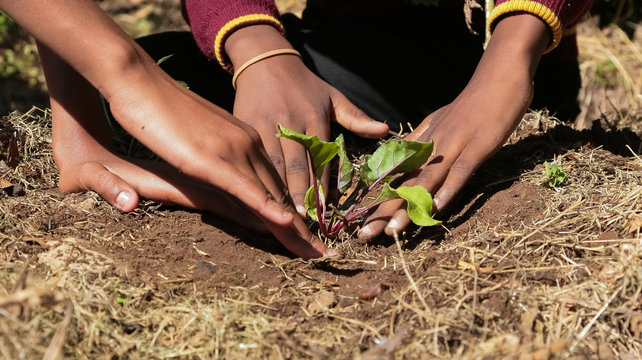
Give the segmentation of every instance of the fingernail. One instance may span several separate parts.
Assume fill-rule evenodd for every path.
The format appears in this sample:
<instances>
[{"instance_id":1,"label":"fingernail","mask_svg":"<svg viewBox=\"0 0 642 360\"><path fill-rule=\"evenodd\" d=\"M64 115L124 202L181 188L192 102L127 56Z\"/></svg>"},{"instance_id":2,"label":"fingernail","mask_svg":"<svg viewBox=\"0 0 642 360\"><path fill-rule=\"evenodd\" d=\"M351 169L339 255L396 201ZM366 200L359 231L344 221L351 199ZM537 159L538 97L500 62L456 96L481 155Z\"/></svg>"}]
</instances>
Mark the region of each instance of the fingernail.
<instances>
[{"instance_id":1,"label":"fingernail","mask_svg":"<svg viewBox=\"0 0 642 360\"><path fill-rule=\"evenodd\" d=\"M397 231L399 230L400 224L398 220L394 218L390 220L386 227L388 230L393 231Z\"/></svg>"},{"instance_id":2,"label":"fingernail","mask_svg":"<svg viewBox=\"0 0 642 360\"><path fill-rule=\"evenodd\" d=\"M433 213L434 213L440 209L441 202L441 198L434 198L433 201Z\"/></svg>"},{"instance_id":3,"label":"fingernail","mask_svg":"<svg viewBox=\"0 0 642 360\"><path fill-rule=\"evenodd\" d=\"M398 229L400 225L399 221L395 218L392 218L389 222L387 226L389 228Z\"/></svg>"},{"instance_id":4,"label":"fingernail","mask_svg":"<svg viewBox=\"0 0 642 360\"><path fill-rule=\"evenodd\" d=\"M360 236L368 236L372 235L373 230L372 228L372 224L368 224L361 228L361 229L359 233Z\"/></svg>"},{"instance_id":5,"label":"fingernail","mask_svg":"<svg viewBox=\"0 0 642 360\"><path fill-rule=\"evenodd\" d=\"M131 202L131 196L127 191L123 191L118 194L118 195L116 199L116 207L121 210L126 208L128 207L130 202Z\"/></svg>"},{"instance_id":6,"label":"fingernail","mask_svg":"<svg viewBox=\"0 0 642 360\"><path fill-rule=\"evenodd\" d=\"M339 252L337 250L329 248L326 252L325 255L326 256L335 256L339 255Z\"/></svg>"},{"instance_id":7,"label":"fingernail","mask_svg":"<svg viewBox=\"0 0 642 360\"><path fill-rule=\"evenodd\" d=\"M305 206L301 205L296 205L296 209L298 213L305 217L307 212Z\"/></svg>"}]
</instances>

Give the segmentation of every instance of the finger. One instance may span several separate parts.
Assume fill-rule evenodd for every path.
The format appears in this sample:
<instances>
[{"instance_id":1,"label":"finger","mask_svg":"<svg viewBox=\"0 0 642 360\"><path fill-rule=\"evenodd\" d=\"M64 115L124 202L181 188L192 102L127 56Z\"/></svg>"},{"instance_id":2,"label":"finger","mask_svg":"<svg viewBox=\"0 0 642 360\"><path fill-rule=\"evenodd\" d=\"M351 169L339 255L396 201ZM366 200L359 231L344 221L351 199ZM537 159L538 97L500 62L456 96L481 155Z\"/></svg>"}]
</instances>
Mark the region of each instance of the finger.
<instances>
[{"instance_id":1,"label":"finger","mask_svg":"<svg viewBox=\"0 0 642 360\"><path fill-rule=\"evenodd\" d=\"M462 154L453 164L443 183L435 194L433 202L434 208L435 211L439 211L447 206L453 198L464 186L483 162L485 159L469 155L465 149Z\"/></svg>"},{"instance_id":2,"label":"finger","mask_svg":"<svg viewBox=\"0 0 642 360\"><path fill-rule=\"evenodd\" d=\"M303 219L297 216L290 216L290 223L283 223L275 222L270 218L262 218L264 213L258 208L258 217L262 219L268 230L273 233L280 242L289 250L295 254L305 259L314 258L325 256L333 256L338 254L337 250L328 249L322 241L311 233ZM284 186L278 177L275 176L275 171L265 158L261 159L266 156L259 151L255 160L251 162L254 172L259 178L265 186L265 189L269 191L268 197L283 210L292 214L294 210L291 205L291 199L287 197L283 191ZM236 197L237 189L228 188L228 192ZM257 208L245 203L253 209Z\"/></svg>"},{"instance_id":3,"label":"finger","mask_svg":"<svg viewBox=\"0 0 642 360\"><path fill-rule=\"evenodd\" d=\"M114 207L124 212L129 212L135 209L138 204L138 195L132 186L115 174L110 171L98 162L88 162L81 165L78 174L78 180L82 189L94 191ZM60 188L64 191L69 191L63 183Z\"/></svg>"},{"instance_id":4,"label":"finger","mask_svg":"<svg viewBox=\"0 0 642 360\"><path fill-rule=\"evenodd\" d=\"M411 221L405 209L398 209L393 215L388 222L385 227L385 233L389 236L394 236L395 233L399 233L405 229L409 225Z\"/></svg>"},{"instance_id":5,"label":"finger","mask_svg":"<svg viewBox=\"0 0 642 360\"><path fill-rule=\"evenodd\" d=\"M178 205L200 210L208 211L232 222L260 233L265 233L267 230L261 221L253 215L249 209L222 191L206 184L188 177L167 164L136 159L130 159L126 162L108 165L111 170L132 186L137 193L142 197L170 205Z\"/></svg>"},{"instance_id":6,"label":"finger","mask_svg":"<svg viewBox=\"0 0 642 360\"><path fill-rule=\"evenodd\" d=\"M359 238L365 240L370 240L381 234L384 230L390 219L392 214L401 207L403 206L404 202L403 200L391 200L380 205L374 213L368 217L364 225L359 233Z\"/></svg>"},{"instance_id":7,"label":"finger","mask_svg":"<svg viewBox=\"0 0 642 360\"><path fill-rule=\"evenodd\" d=\"M211 183L220 184L221 189L238 199L257 215L265 224L271 223L282 226L289 226L293 220L293 210L288 206L287 198L283 192L284 186L273 166L264 158L253 162L252 166L240 164L233 165L224 161L219 163L216 171L211 173ZM260 168L261 175L257 174L253 166Z\"/></svg>"},{"instance_id":8,"label":"finger","mask_svg":"<svg viewBox=\"0 0 642 360\"><path fill-rule=\"evenodd\" d=\"M361 231L360 238L366 239L370 239L385 231L387 235L392 235L395 231L399 232L408 226L410 222L405 209L405 202L401 199L384 203L370 216L366 222L366 226ZM419 185L423 186L432 194L444 182L452 163L451 159L458 156L458 143L454 141L450 144L440 150L424 169L423 169L413 178L405 182L404 185L411 186L415 186Z\"/></svg>"},{"instance_id":9,"label":"finger","mask_svg":"<svg viewBox=\"0 0 642 360\"><path fill-rule=\"evenodd\" d=\"M273 165L282 181L287 185L287 175L286 162L280 139L276 136L277 130L276 128L267 126L259 132L266 153L272 165Z\"/></svg>"},{"instance_id":10,"label":"finger","mask_svg":"<svg viewBox=\"0 0 642 360\"><path fill-rule=\"evenodd\" d=\"M283 138L281 141L281 146L283 150L285 165L286 181L289 192L298 213L305 218L306 214L305 203L305 195L311 184L310 175L310 169L307 152L301 145L292 140Z\"/></svg>"},{"instance_id":11,"label":"finger","mask_svg":"<svg viewBox=\"0 0 642 360\"><path fill-rule=\"evenodd\" d=\"M373 120L361 110L354 105L342 94L338 91L334 90L331 95L334 111L334 120L348 130L360 136L368 138L377 138L385 136L388 134L389 128L387 124Z\"/></svg>"},{"instance_id":12,"label":"finger","mask_svg":"<svg viewBox=\"0 0 642 360\"><path fill-rule=\"evenodd\" d=\"M324 243L310 232L302 218L296 217L291 226L276 226L273 224L266 224L267 227L287 249L296 255L304 259L317 258L327 256L333 256L338 255L338 251L326 247Z\"/></svg>"}]
</instances>

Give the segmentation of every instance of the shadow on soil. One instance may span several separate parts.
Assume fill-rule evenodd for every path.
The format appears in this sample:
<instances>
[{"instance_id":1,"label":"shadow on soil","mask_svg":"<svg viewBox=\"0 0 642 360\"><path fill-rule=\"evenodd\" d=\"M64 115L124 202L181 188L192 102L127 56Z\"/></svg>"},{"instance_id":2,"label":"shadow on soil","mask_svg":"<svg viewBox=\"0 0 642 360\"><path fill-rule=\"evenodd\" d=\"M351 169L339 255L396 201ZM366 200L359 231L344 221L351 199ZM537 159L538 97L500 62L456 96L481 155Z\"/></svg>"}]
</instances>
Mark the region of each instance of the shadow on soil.
<instances>
[{"instance_id":1,"label":"shadow on soil","mask_svg":"<svg viewBox=\"0 0 642 360\"><path fill-rule=\"evenodd\" d=\"M213 226L236 239L243 242L249 246L271 254L284 256L290 258L295 258L292 254L271 235L257 233L257 232L242 227L209 213L202 213L201 220L207 224Z\"/></svg>"}]
</instances>

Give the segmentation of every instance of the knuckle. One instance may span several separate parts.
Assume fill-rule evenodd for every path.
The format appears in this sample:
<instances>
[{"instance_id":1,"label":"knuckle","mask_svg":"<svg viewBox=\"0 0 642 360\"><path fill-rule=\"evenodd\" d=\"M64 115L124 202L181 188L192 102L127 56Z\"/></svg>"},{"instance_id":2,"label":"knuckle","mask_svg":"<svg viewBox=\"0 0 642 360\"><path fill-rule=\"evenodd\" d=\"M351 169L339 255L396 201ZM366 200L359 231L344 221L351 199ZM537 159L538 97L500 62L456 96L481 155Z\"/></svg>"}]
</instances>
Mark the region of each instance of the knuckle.
<instances>
[{"instance_id":1,"label":"knuckle","mask_svg":"<svg viewBox=\"0 0 642 360\"><path fill-rule=\"evenodd\" d=\"M293 200L301 200L305 198L306 192L300 191L295 191L290 194Z\"/></svg>"},{"instance_id":2,"label":"knuckle","mask_svg":"<svg viewBox=\"0 0 642 360\"><path fill-rule=\"evenodd\" d=\"M261 144L261 140L260 135L254 128L248 127L250 128L245 129L246 134L246 138L251 145L253 146L257 146Z\"/></svg>"},{"instance_id":3,"label":"knuckle","mask_svg":"<svg viewBox=\"0 0 642 360\"><path fill-rule=\"evenodd\" d=\"M287 164L287 169L288 173L296 174L307 173L308 171L308 162L305 160L293 160Z\"/></svg>"},{"instance_id":4,"label":"knuckle","mask_svg":"<svg viewBox=\"0 0 642 360\"><path fill-rule=\"evenodd\" d=\"M472 172L477 168L478 164L478 163L474 161L464 160L460 160L458 161L457 161L452 165L451 170L452 170L463 173L467 173Z\"/></svg>"},{"instance_id":5,"label":"knuckle","mask_svg":"<svg viewBox=\"0 0 642 360\"><path fill-rule=\"evenodd\" d=\"M115 187L117 185L113 176L110 172L106 171L99 171L93 175L93 180L94 184L93 184L95 188L100 189L108 190Z\"/></svg>"},{"instance_id":6,"label":"knuckle","mask_svg":"<svg viewBox=\"0 0 642 360\"><path fill-rule=\"evenodd\" d=\"M273 155L269 157L269 158L271 162L274 166L275 168L279 168L283 167L284 163L284 159L282 156L274 155Z\"/></svg>"}]
</instances>

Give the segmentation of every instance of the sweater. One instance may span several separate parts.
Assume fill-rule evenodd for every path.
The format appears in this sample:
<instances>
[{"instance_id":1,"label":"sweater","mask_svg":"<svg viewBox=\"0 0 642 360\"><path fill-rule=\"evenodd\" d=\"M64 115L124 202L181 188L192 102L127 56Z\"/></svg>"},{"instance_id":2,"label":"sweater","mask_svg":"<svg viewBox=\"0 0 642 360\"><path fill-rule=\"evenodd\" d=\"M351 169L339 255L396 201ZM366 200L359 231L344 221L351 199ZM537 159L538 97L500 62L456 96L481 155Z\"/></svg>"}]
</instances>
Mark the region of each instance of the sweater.
<instances>
[{"instance_id":1,"label":"sweater","mask_svg":"<svg viewBox=\"0 0 642 360\"><path fill-rule=\"evenodd\" d=\"M216 59L228 72L233 72L233 67L224 50L224 42L234 31L247 26L259 24L267 24L273 26L283 33L285 31L281 22L279 13L273 0L236 0L232 1L210 0L182 0L184 13L193 33L195 39L202 52L211 59ZM550 29L552 36L552 40L545 52L549 52L558 46L562 38L564 30L572 28L590 8L593 0L498 0L487 22L491 32L502 18L512 14L529 13L541 19ZM319 3L330 2L329 0L320 0ZM351 5L356 2L350 1Z\"/></svg>"}]
</instances>

